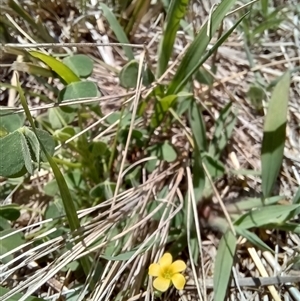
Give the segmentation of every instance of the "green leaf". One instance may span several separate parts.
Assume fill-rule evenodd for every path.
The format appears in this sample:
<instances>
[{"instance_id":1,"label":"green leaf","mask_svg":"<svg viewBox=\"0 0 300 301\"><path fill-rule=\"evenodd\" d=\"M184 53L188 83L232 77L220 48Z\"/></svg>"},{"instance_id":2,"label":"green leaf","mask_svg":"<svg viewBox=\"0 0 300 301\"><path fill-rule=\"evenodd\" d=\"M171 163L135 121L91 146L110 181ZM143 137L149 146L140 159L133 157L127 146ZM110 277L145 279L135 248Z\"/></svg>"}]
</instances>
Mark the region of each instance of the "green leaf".
<instances>
[{"instance_id":1,"label":"green leaf","mask_svg":"<svg viewBox=\"0 0 300 301\"><path fill-rule=\"evenodd\" d=\"M165 141L161 146L161 156L160 158L165 161L170 163L171 162L175 161L176 157L177 159L177 154L173 146L167 141Z\"/></svg>"},{"instance_id":2,"label":"green leaf","mask_svg":"<svg viewBox=\"0 0 300 301\"><path fill-rule=\"evenodd\" d=\"M25 241L22 233L18 232L7 237L3 239L2 237L14 232L16 230L12 229L8 229L0 232L0 246L1 244L0 253L0 257L1 257L8 252L16 248L24 243ZM14 256L13 255L9 255L2 258L1 259L2 263L6 264L7 263L12 260L13 260Z\"/></svg>"},{"instance_id":3,"label":"green leaf","mask_svg":"<svg viewBox=\"0 0 300 301\"><path fill-rule=\"evenodd\" d=\"M19 293L15 294L9 298L9 301L18 301L22 298L23 294ZM45 301L45 299L42 299L34 296L30 296L23 301ZM5 288L0 286L0 297L1 297L10 292L10 289Z\"/></svg>"},{"instance_id":4,"label":"green leaf","mask_svg":"<svg viewBox=\"0 0 300 301\"><path fill-rule=\"evenodd\" d=\"M205 126L203 120L201 111L194 98L190 105L189 112L189 121L192 130L194 143L195 143L193 153L193 157L194 163L192 168L193 176L193 181L194 193L196 201L200 201L205 185L205 175L203 167L202 162L201 152L205 151L207 147L206 134Z\"/></svg>"},{"instance_id":5,"label":"green leaf","mask_svg":"<svg viewBox=\"0 0 300 301\"><path fill-rule=\"evenodd\" d=\"M295 204L300 204L300 185L293 199L292 203Z\"/></svg>"},{"instance_id":6,"label":"green leaf","mask_svg":"<svg viewBox=\"0 0 300 301\"><path fill-rule=\"evenodd\" d=\"M21 6L18 1L14 0L9 0L8 3L9 7L20 16L21 19L24 20L30 24L36 31L36 35L38 36L44 41L48 43L52 43L56 41L51 37L44 24L43 25L39 19L37 23L23 7L23 2Z\"/></svg>"},{"instance_id":7,"label":"green leaf","mask_svg":"<svg viewBox=\"0 0 300 301\"><path fill-rule=\"evenodd\" d=\"M220 177L224 175L225 171L225 168L222 162L219 160L215 158L214 158L207 153L204 153L202 156L202 160L206 167L212 179L215 179Z\"/></svg>"},{"instance_id":8,"label":"green leaf","mask_svg":"<svg viewBox=\"0 0 300 301\"><path fill-rule=\"evenodd\" d=\"M300 209L300 205L269 205L271 206L262 207L246 213L236 220L234 224L239 226L239 228L243 229L247 229L264 226L271 224L279 225L283 223L294 216Z\"/></svg>"},{"instance_id":9,"label":"green leaf","mask_svg":"<svg viewBox=\"0 0 300 301\"><path fill-rule=\"evenodd\" d=\"M154 128L160 126L166 114L169 109L174 103L178 96L176 95L169 95L155 102L154 113L152 116L151 121L151 126Z\"/></svg>"},{"instance_id":10,"label":"green leaf","mask_svg":"<svg viewBox=\"0 0 300 301\"><path fill-rule=\"evenodd\" d=\"M226 38L231 33L241 20L240 20L223 36L224 38L219 40L216 44L214 49L210 49L205 57L204 55L205 51L209 43L211 38L215 33L220 25L223 19L233 6L237 0L228 0L226 1L222 1L213 12L211 15L211 20L210 35L207 34L208 28L208 22L205 23L192 43L189 47L178 68L174 77L170 84L167 94L175 94L183 89L185 85L189 80L193 74L197 71L202 64L213 52L216 48L220 46L226 36Z\"/></svg>"},{"instance_id":11,"label":"green leaf","mask_svg":"<svg viewBox=\"0 0 300 301\"><path fill-rule=\"evenodd\" d=\"M33 174L33 167L32 160L29 147L27 143L26 139L23 133L22 134L20 137L21 143L21 148L22 156L24 160L25 166L27 170L30 174Z\"/></svg>"},{"instance_id":12,"label":"green leaf","mask_svg":"<svg viewBox=\"0 0 300 301\"><path fill-rule=\"evenodd\" d=\"M275 197L265 198L267 199L259 198L248 198L244 200L239 201L235 203L226 204L226 208L229 213L233 213L236 212L240 213L244 211L259 207L261 207L271 205L277 203L285 198L284 196L273 196Z\"/></svg>"},{"instance_id":13,"label":"green leaf","mask_svg":"<svg viewBox=\"0 0 300 301\"><path fill-rule=\"evenodd\" d=\"M13 110L8 110L4 109L7 107L1 107L0 105L0 137L2 137L14 131L23 126L24 122L24 115L23 113L15 114L14 115Z\"/></svg>"},{"instance_id":14,"label":"green leaf","mask_svg":"<svg viewBox=\"0 0 300 301\"><path fill-rule=\"evenodd\" d=\"M158 78L166 71L168 64L170 58L173 51L173 47L174 43L180 23L181 19L185 16L187 6L190 0L172 0L169 7L165 23L165 27L159 49L158 54L158 63L157 76Z\"/></svg>"},{"instance_id":15,"label":"green leaf","mask_svg":"<svg viewBox=\"0 0 300 301\"><path fill-rule=\"evenodd\" d=\"M267 113L264 124L264 132L262 144L261 158L262 172L262 190L265 197L270 196L281 167L283 156L286 133L287 112L289 95L290 81L290 73L288 71L276 85L271 97Z\"/></svg>"},{"instance_id":16,"label":"green leaf","mask_svg":"<svg viewBox=\"0 0 300 301\"><path fill-rule=\"evenodd\" d=\"M82 98L88 98L99 97L100 93L97 86L94 82L87 81L84 81L80 82L75 82L70 84L60 91L58 98L58 102L61 102L69 100L74 100L74 101L78 100ZM72 108L76 108L79 106L77 105L72 105Z\"/></svg>"},{"instance_id":17,"label":"green leaf","mask_svg":"<svg viewBox=\"0 0 300 301\"><path fill-rule=\"evenodd\" d=\"M49 139L50 135L46 132L36 128L25 98L24 92L21 87L19 81L17 81L17 89L19 93L21 102L27 118L29 121L36 135L39 140L43 153L45 157L48 161L51 167L58 185L59 190L64 206L69 225L71 231L75 231L81 227L80 223L72 197L65 180L60 170L50 154L48 153L47 148L51 149L51 143ZM86 257L81 258L80 261L84 271L85 275L88 276L90 271L91 265L89 258L85 256ZM91 286L93 287L95 281L92 281ZM44 147L44 142L48 142L46 143Z\"/></svg>"},{"instance_id":18,"label":"green leaf","mask_svg":"<svg viewBox=\"0 0 300 301\"><path fill-rule=\"evenodd\" d=\"M274 251L265 243L254 233L248 230L244 229L240 229L240 228L236 226L235 228L238 234L244 237L245 238L253 245L264 251L268 251L272 253L274 253Z\"/></svg>"},{"instance_id":19,"label":"green leaf","mask_svg":"<svg viewBox=\"0 0 300 301\"><path fill-rule=\"evenodd\" d=\"M10 204L6 205L1 205L0 208L0 216L1 216L6 219L12 221L17 220L20 216L20 209L18 205Z\"/></svg>"},{"instance_id":20,"label":"green leaf","mask_svg":"<svg viewBox=\"0 0 300 301\"><path fill-rule=\"evenodd\" d=\"M47 160L47 158L44 152L44 150L51 156L53 156L55 148L55 143L53 138L47 131L37 128L35 129L35 133L39 141L39 145L43 150L42 154L41 152L41 157L40 159L44 162L48 161ZM37 152L36 149L35 152Z\"/></svg>"},{"instance_id":21,"label":"green leaf","mask_svg":"<svg viewBox=\"0 0 300 301\"><path fill-rule=\"evenodd\" d=\"M100 2L100 6L103 12L104 17L106 18L117 39L119 43L128 44L130 43L123 29L120 25L117 19L106 4ZM129 61L134 59L134 55L131 47L129 46L122 46L123 49Z\"/></svg>"},{"instance_id":22,"label":"green leaf","mask_svg":"<svg viewBox=\"0 0 300 301\"><path fill-rule=\"evenodd\" d=\"M43 52L33 51L29 51L29 54L34 57L40 60L48 66L62 79L63 79L66 84L70 84L74 82L78 82L81 80L80 79L71 69L61 62L47 54L41 53Z\"/></svg>"},{"instance_id":23,"label":"green leaf","mask_svg":"<svg viewBox=\"0 0 300 301\"><path fill-rule=\"evenodd\" d=\"M127 89L131 88L135 88L137 84L138 73L139 65L137 61L135 60L131 60L124 66L119 74L120 85Z\"/></svg>"},{"instance_id":24,"label":"green leaf","mask_svg":"<svg viewBox=\"0 0 300 301\"><path fill-rule=\"evenodd\" d=\"M0 155L6 160L0 160L0 176L5 177L10 177L22 171L24 166L24 161L22 155L22 150L21 139L22 135L18 130L0 139ZM23 174L26 174L26 169L25 171Z\"/></svg>"},{"instance_id":25,"label":"green leaf","mask_svg":"<svg viewBox=\"0 0 300 301\"><path fill-rule=\"evenodd\" d=\"M93 70L93 61L88 56L81 54L76 54L78 55L73 55L65 58L63 59L63 63L71 69L77 76L82 78L86 78L92 74Z\"/></svg>"},{"instance_id":26,"label":"green leaf","mask_svg":"<svg viewBox=\"0 0 300 301\"><path fill-rule=\"evenodd\" d=\"M214 135L210 145L209 148L209 153L212 157L216 157L219 158L223 150L231 137L235 124L236 120L236 116L235 115L232 111L232 103L229 103L221 110L220 115L216 122Z\"/></svg>"},{"instance_id":27,"label":"green leaf","mask_svg":"<svg viewBox=\"0 0 300 301\"><path fill-rule=\"evenodd\" d=\"M33 160L39 164L41 155L41 150L39 142L36 136L33 131L32 131L26 127L25 126L23 133L24 134L29 146L30 146L31 149L29 149L33 152L33 156L34 154Z\"/></svg>"},{"instance_id":28,"label":"green leaf","mask_svg":"<svg viewBox=\"0 0 300 301\"><path fill-rule=\"evenodd\" d=\"M220 241L216 257L214 272L213 280L214 294L214 300L225 300L225 299L230 278L231 278L231 271L233 264L235 255L236 245L236 238L231 231L227 231L223 236Z\"/></svg>"},{"instance_id":29,"label":"green leaf","mask_svg":"<svg viewBox=\"0 0 300 301\"><path fill-rule=\"evenodd\" d=\"M98 184L94 187L91 189L90 194L91 197L103 199L104 200L109 199L113 197L116 186L116 183L112 182L106 180L106 181L103 182Z\"/></svg>"},{"instance_id":30,"label":"green leaf","mask_svg":"<svg viewBox=\"0 0 300 301\"><path fill-rule=\"evenodd\" d=\"M51 108L48 112L48 118L51 125L52 129L59 129L73 122L77 114L71 107L74 107L72 106L68 106L66 107L70 108L70 112L67 111L65 106L64 109L60 108Z\"/></svg>"},{"instance_id":31,"label":"green leaf","mask_svg":"<svg viewBox=\"0 0 300 301\"><path fill-rule=\"evenodd\" d=\"M195 98L191 103L191 105L189 109L189 123L190 123L194 139L195 142L200 152L206 151L207 149L206 129L205 126L202 116L201 107L200 105L197 105Z\"/></svg>"}]
</instances>

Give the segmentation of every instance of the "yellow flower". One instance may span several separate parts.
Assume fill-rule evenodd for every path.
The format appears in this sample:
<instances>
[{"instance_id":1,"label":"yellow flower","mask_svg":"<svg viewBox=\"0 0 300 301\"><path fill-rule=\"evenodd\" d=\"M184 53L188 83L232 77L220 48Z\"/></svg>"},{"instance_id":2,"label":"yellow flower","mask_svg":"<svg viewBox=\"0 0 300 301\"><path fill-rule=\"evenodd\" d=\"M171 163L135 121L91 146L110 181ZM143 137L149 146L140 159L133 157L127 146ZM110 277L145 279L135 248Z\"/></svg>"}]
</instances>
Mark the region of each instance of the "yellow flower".
<instances>
[{"instance_id":1,"label":"yellow flower","mask_svg":"<svg viewBox=\"0 0 300 301\"><path fill-rule=\"evenodd\" d=\"M173 259L171 253L165 253L158 263L154 263L150 265L148 274L151 276L157 277L153 283L154 288L159 291L164 292L169 288L172 282L176 289L181 290L184 288L186 281L184 276L179 272L183 272L186 268L186 264L181 260L177 260L172 263Z\"/></svg>"}]
</instances>

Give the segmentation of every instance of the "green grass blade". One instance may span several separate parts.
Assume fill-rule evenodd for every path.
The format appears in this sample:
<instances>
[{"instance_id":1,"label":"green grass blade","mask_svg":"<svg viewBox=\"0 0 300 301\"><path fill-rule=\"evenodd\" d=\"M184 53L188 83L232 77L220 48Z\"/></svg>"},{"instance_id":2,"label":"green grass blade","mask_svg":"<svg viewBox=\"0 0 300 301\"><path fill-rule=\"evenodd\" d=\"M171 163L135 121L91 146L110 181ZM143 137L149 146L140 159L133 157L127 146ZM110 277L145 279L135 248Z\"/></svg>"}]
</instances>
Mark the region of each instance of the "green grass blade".
<instances>
[{"instance_id":1,"label":"green grass blade","mask_svg":"<svg viewBox=\"0 0 300 301\"><path fill-rule=\"evenodd\" d=\"M205 60L202 58L208 45L211 38L207 33L208 26L208 22L206 22L199 32L195 39L189 47L171 83L170 84L167 94L175 94L182 89L187 82ZM214 35L221 23L223 19L232 7L237 0L227 0L220 3L212 14L211 19L211 29L210 31L211 35ZM210 51L210 54L214 53ZM238 25L236 24L234 27Z\"/></svg>"},{"instance_id":2,"label":"green grass blade","mask_svg":"<svg viewBox=\"0 0 300 301\"><path fill-rule=\"evenodd\" d=\"M194 143L194 147L193 156L194 162L192 170L193 174L193 183L195 198L197 201L200 200L205 186L205 177L204 170L202 164L201 152L205 151L207 147L206 134L205 126L203 120L201 111L195 100L192 100L189 110L189 120L191 127L193 135Z\"/></svg>"},{"instance_id":3,"label":"green grass blade","mask_svg":"<svg viewBox=\"0 0 300 301\"><path fill-rule=\"evenodd\" d=\"M70 229L73 231L77 230L81 227L80 223L70 191L62 174L57 165L53 159L48 153L46 149L41 141L38 136L34 121L30 113L23 90L18 80L17 81L17 89L20 97L21 103L25 112L25 114L36 136L39 141L41 148L45 155L52 169L57 182L63 203L65 210ZM88 276L91 266L89 259L86 256L80 259L81 263L86 276Z\"/></svg>"},{"instance_id":4,"label":"green grass blade","mask_svg":"<svg viewBox=\"0 0 300 301\"><path fill-rule=\"evenodd\" d=\"M262 172L262 189L264 197L270 196L281 167L282 163L286 133L287 112L289 95L290 81L290 73L287 72L276 85L272 94L264 124L264 132L262 144L261 158Z\"/></svg>"},{"instance_id":5,"label":"green grass blade","mask_svg":"<svg viewBox=\"0 0 300 301\"><path fill-rule=\"evenodd\" d=\"M105 17L106 18L118 41L118 42L128 44L130 43L123 29L120 25L117 19L113 13L106 4L102 3L100 3L101 8ZM131 47L127 46L122 46L123 49L129 61L130 60L134 60L134 55Z\"/></svg>"},{"instance_id":6,"label":"green grass blade","mask_svg":"<svg viewBox=\"0 0 300 301\"><path fill-rule=\"evenodd\" d=\"M283 224L298 213L300 209L300 204L296 205L272 205L257 209L249 212L243 215L236 220L234 224L239 226L239 228L243 229L247 229L260 227L272 224L277 225Z\"/></svg>"},{"instance_id":7,"label":"green grass blade","mask_svg":"<svg viewBox=\"0 0 300 301\"><path fill-rule=\"evenodd\" d=\"M80 78L67 66L58 60L47 54L41 52L35 51L29 51L29 54L34 57L40 60L52 69L60 78L64 80L66 84L69 84L73 82L77 82L80 81Z\"/></svg>"},{"instance_id":8,"label":"green grass blade","mask_svg":"<svg viewBox=\"0 0 300 301\"><path fill-rule=\"evenodd\" d=\"M214 274L213 280L214 284L214 300L225 300L228 285L231 275L231 271L234 259L236 247L236 238L233 233L229 230L221 239L220 241L215 263Z\"/></svg>"},{"instance_id":9,"label":"green grass blade","mask_svg":"<svg viewBox=\"0 0 300 301\"><path fill-rule=\"evenodd\" d=\"M295 204L300 204L300 185L293 199L292 203Z\"/></svg>"},{"instance_id":10,"label":"green grass blade","mask_svg":"<svg viewBox=\"0 0 300 301\"><path fill-rule=\"evenodd\" d=\"M246 229L240 229L239 227L235 227L237 233L245 238L253 245L264 251L268 251L272 253L274 253L274 251L265 243L254 233Z\"/></svg>"},{"instance_id":11,"label":"green grass blade","mask_svg":"<svg viewBox=\"0 0 300 301\"><path fill-rule=\"evenodd\" d=\"M165 27L158 54L158 60L157 79L166 71L168 64L170 58L173 50L173 47L177 32L178 28L179 28L181 19L185 16L187 6L190 0L172 0L167 15L166 20Z\"/></svg>"}]
</instances>

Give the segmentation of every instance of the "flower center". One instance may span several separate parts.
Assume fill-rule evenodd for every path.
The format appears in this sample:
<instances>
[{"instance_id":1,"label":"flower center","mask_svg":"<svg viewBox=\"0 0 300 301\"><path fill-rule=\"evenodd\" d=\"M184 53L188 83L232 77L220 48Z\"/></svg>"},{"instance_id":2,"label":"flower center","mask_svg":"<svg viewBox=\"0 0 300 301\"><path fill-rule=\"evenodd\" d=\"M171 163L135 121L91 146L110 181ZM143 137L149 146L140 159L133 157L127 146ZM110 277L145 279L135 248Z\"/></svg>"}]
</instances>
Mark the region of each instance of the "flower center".
<instances>
[{"instance_id":1,"label":"flower center","mask_svg":"<svg viewBox=\"0 0 300 301\"><path fill-rule=\"evenodd\" d=\"M167 268L165 268L162 272L162 274L163 278L171 280L171 279L173 275L173 273L171 269Z\"/></svg>"}]
</instances>

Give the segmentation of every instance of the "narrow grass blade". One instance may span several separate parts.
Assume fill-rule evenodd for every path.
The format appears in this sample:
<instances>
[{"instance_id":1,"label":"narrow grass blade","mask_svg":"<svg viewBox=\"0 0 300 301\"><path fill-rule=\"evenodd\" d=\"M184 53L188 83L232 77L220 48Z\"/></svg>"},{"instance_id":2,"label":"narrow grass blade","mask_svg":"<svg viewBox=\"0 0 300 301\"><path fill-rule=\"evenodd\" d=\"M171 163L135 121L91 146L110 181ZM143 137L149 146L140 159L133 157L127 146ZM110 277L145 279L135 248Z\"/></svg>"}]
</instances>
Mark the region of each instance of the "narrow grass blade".
<instances>
[{"instance_id":1,"label":"narrow grass blade","mask_svg":"<svg viewBox=\"0 0 300 301\"><path fill-rule=\"evenodd\" d=\"M163 35L158 53L158 62L157 77L159 78L166 70L170 58L173 50L173 47L177 32L178 28L179 28L181 19L185 16L187 6L190 0L172 0L167 13L165 29L164 30Z\"/></svg>"},{"instance_id":2,"label":"narrow grass blade","mask_svg":"<svg viewBox=\"0 0 300 301\"><path fill-rule=\"evenodd\" d=\"M189 110L189 123L190 123L195 142L197 145L199 150L202 152L207 150L207 149L206 128L202 117L201 107L196 104L195 98L191 103Z\"/></svg>"},{"instance_id":3,"label":"narrow grass blade","mask_svg":"<svg viewBox=\"0 0 300 301\"><path fill-rule=\"evenodd\" d=\"M292 202L294 203L292 204L300 204L300 185L294 197Z\"/></svg>"},{"instance_id":4,"label":"narrow grass blade","mask_svg":"<svg viewBox=\"0 0 300 301\"><path fill-rule=\"evenodd\" d=\"M231 137L235 124L236 120L236 116L235 115L232 111L232 103L229 103L221 110L220 115L216 122L214 135L210 145L208 153L213 157L219 158L223 150Z\"/></svg>"},{"instance_id":5,"label":"narrow grass blade","mask_svg":"<svg viewBox=\"0 0 300 301\"><path fill-rule=\"evenodd\" d=\"M128 44L130 43L123 29L119 23L117 19L113 13L106 4L102 3L100 3L101 8L105 17L107 20L117 39L120 43ZM134 55L131 47L127 46L122 46L123 49L129 61L130 60L134 60Z\"/></svg>"},{"instance_id":6,"label":"narrow grass blade","mask_svg":"<svg viewBox=\"0 0 300 301\"><path fill-rule=\"evenodd\" d=\"M198 69L205 60L202 58L208 45L211 38L207 33L208 26L208 22L201 28L201 29L195 39L189 47L181 63L178 68L174 77L169 87L167 94L175 94L180 91L191 77ZM211 19L211 35L214 35L221 23L223 19L232 7L237 0L227 0L220 3L212 14ZM234 27L237 26L238 22ZM221 45L219 43L217 46Z\"/></svg>"},{"instance_id":7,"label":"narrow grass blade","mask_svg":"<svg viewBox=\"0 0 300 301\"><path fill-rule=\"evenodd\" d=\"M268 251L272 253L274 253L274 251L265 243L254 233L248 230L239 228L240 227L235 227L237 233L245 238L253 245L264 251Z\"/></svg>"},{"instance_id":8,"label":"narrow grass blade","mask_svg":"<svg viewBox=\"0 0 300 301\"><path fill-rule=\"evenodd\" d=\"M194 99L191 103L189 110L189 120L193 134L194 144L193 156L194 162L192 170L193 174L193 183L195 198L197 201L200 200L205 186L205 175L204 170L202 164L201 152L205 151L207 147L206 135L205 126L203 120L201 110Z\"/></svg>"},{"instance_id":9,"label":"narrow grass blade","mask_svg":"<svg viewBox=\"0 0 300 301\"><path fill-rule=\"evenodd\" d=\"M219 245L215 263L213 282L214 284L214 300L225 300L226 292L227 294L227 289L231 275L231 271L234 259L236 247L236 238L231 231L227 231L221 239Z\"/></svg>"},{"instance_id":10,"label":"narrow grass blade","mask_svg":"<svg viewBox=\"0 0 300 301\"><path fill-rule=\"evenodd\" d=\"M290 81L290 73L288 71L276 85L274 90L268 107L268 111L265 119L264 128L264 132L262 144L261 158L262 172L262 190L265 198L266 197L270 196L281 167L282 163L286 133L287 112L289 95Z\"/></svg>"},{"instance_id":11,"label":"narrow grass blade","mask_svg":"<svg viewBox=\"0 0 300 301\"><path fill-rule=\"evenodd\" d=\"M69 84L73 82L77 82L81 79L68 67L64 64L63 63L47 54L41 53L43 52L33 51L29 51L29 54L34 57L40 60L52 69L60 78L64 80L66 84Z\"/></svg>"},{"instance_id":12,"label":"narrow grass blade","mask_svg":"<svg viewBox=\"0 0 300 301\"><path fill-rule=\"evenodd\" d=\"M52 169L57 182L65 210L70 229L73 231L77 230L81 227L78 217L73 200L72 199L70 191L62 174L57 165L53 159L48 153L46 149L40 139L36 129L35 124L29 110L24 93L20 84L17 79L17 89L20 97L21 103L25 112L25 114L36 136L39 141L41 148L45 155ZM86 276L88 276L91 266L89 259L86 256L80 259L81 263Z\"/></svg>"},{"instance_id":13,"label":"narrow grass blade","mask_svg":"<svg viewBox=\"0 0 300 301\"><path fill-rule=\"evenodd\" d=\"M40 37L44 41L48 43L52 43L56 41L52 37L51 36L44 25L39 22L36 23L34 19L28 14L26 10L23 9L23 8L18 1L14 0L9 0L8 2L8 6L15 12L20 16L20 18L29 23L36 31L36 35Z\"/></svg>"}]
</instances>

